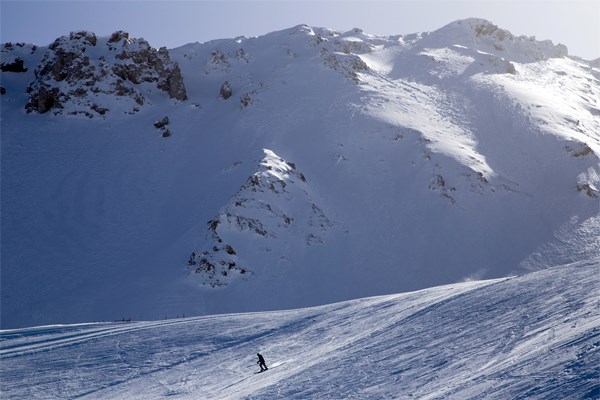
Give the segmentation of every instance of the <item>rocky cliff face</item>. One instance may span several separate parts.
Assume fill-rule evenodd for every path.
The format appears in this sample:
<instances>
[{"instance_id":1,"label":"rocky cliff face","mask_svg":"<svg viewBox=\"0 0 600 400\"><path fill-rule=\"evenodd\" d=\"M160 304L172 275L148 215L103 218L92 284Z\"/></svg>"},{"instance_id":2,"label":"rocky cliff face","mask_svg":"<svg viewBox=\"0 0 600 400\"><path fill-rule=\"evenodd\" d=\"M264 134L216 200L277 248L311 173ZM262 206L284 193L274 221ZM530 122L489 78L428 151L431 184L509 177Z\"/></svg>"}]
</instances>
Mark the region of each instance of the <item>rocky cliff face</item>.
<instances>
[{"instance_id":1,"label":"rocky cliff face","mask_svg":"<svg viewBox=\"0 0 600 400\"><path fill-rule=\"evenodd\" d=\"M148 101L145 93L151 92L156 89L167 93L170 98L183 101L187 99L186 89L178 65L172 61L166 48L154 49L145 40L130 38L128 33L119 30L109 38L98 38L95 34L88 32L73 32L68 36L63 36L52 43L35 69L35 77L26 90L30 97L25 107L28 112L44 113L52 110L56 114L66 113L72 115L81 114L91 117L104 114L110 111L108 97L118 96L126 107L124 111L134 113Z\"/></svg>"}]
</instances>

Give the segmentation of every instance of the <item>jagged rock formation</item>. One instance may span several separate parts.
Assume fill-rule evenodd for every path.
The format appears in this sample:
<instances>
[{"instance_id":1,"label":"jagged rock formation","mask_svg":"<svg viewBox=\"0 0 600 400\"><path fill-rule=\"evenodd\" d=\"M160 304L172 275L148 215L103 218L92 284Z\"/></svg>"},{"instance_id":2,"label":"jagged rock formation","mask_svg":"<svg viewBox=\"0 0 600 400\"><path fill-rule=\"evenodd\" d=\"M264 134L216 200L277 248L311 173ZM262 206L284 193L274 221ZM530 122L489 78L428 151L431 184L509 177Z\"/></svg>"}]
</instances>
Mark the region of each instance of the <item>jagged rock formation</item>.
<instances>
[{"instance_id":1,"label":"jagged rock formation","mask_svg":"<svg viewBox=\"0 0 600 400\"><path fill-rule=\"evenodd\" d=\"M358 72L365 72L369 70L367 64L361 59L360 55L372 52L375 48L374 44L364 40L365 36L362 30L356 28L342 35L326 29L322 29L318 33L308 26L298 26L299 32L307 32L314 36L311 42L312 46L319 47L319 53L323 61L323 65L340 73L347 78L357 83L359 82Z\"/></svg>"},{"instance_id":2,"label":"jagged rock formation","mask_svg":"<svg viewBox=\"0 0 600 400\"><path fill-rule=\"evenodd\" d=\"M590 167L587 171L582 173L578 175L577 180L577 190L584 193L588 196L592 198L596 198L600 197L600 176L594 168Z\"/></svg>"},{"instance_id":3,"label":"jagged rock formation","mask_svg":"<svg viewBox=\"0 0 600 400\"><path fill-rule=\"evenodd\" d=\"M35 78L27 89L30 97L26 107L28 112L44 113L53 110L56 114L67 108L69 114L83 114L87 116L103 115L110 110L106 96L117 96L126 100L130 112L137 112L146 101L146 96L141 88L149 85L167 93L170 98L182 101L188 99L179 66L171 60L167 48L153 49L146 40L130 38L128 33L120 31L115 33L109 38L97 38L95 34L88 32L73 32L68 36L63 36L50 45L35 70Z\"/></svg>"},{"instance_id":4,"label":"jagged rock formation","mask_svg":"<svg viewBox=\"0 0 600 400\"><path fill-rule=\"evenodd\" d=\"M228 99L232 96L233 92L230 84L229 81L225 81L221 87L220 90L220 95L224 100Z\"/></svg>"},{"instance_id":5,"label":"jagged rock formation","mask_svg":"<svg viewBox=\"0 0 600 400\"><path fill-rule=\"evenodd\" d=\"M295 232L294 237L308 246L322 244L328 231L333 227L333 223L315 202L311 195L307 180L303 173L299 171L294 163L287 162L272 151L265 149L265 156L260 162L256 171L232 198L230 202L215 218L208 222L207 244L198 254L194 251L187 265L201 277L202 283L214 287L225 286L234 276L242 276L246 278L253 275L254 265L249 265L239 259L236 249L241 238L264 244L265 252L278 251L269 248L270 244L289 238L291 230Z\"/></svg>"}]
</instances>

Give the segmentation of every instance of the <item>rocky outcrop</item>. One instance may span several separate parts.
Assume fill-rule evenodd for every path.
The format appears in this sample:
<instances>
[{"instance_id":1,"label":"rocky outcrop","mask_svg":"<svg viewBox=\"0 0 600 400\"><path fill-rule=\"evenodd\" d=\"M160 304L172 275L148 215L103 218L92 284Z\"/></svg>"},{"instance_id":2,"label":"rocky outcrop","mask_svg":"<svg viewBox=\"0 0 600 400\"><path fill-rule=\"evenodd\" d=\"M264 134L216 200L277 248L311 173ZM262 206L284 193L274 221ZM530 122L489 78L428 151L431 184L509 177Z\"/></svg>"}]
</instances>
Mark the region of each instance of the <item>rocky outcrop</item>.
<instances>
[{"instance_id":1,"label":"rocky outcrop","mask_svg":"<svg viewBox=\"0 0 600 400\"><path fill-rule=\"evenodd\" d=\"M260 162L256 171L232 198L229 204L225 207L209 222L204 247L192 253L187 265L198 277L202 284L214 287L226 286L234 277L249 278L256 273L254 267L243 263L244 254L237 246L248 242L259 243L264 250L272 255L278 251L277 241L289 236L291 230L301 233L297 236L302 241L296 245L303 246L319 245L324 242L327 232L333 227L333 223L311 195L306 177L297 169L295 164L286 161L270 150L265 149L265 156ZM287 254L279 254L280 258Z\"/></svg>"},{"instance_id":2,"label":"rocky outcrop","mask_svg":"<svg viewBox=\"0 0 600 400\"><path fill-rule=\"evenodd\" d=\"M577 190L580 192L585 193L588 197L593 198L600 198L600 175L596 169L590 166L587 171L582 173L578 175L577 180Z\"/></svg>"},{"instance_id":3,"label":"rocky outcrop","mask_svg":"<svg viewBox=\"0 0 600 400\"><path fill-rule=\"evenodd\" d=\"M40 113L44 113L48 111L53 108L62 108L60 97L60 92L58 88L53 88L44 86L40 86L38 90L33 92L30 97L26 107L28 111L35 110Z\"/></svg>"},{"instance_id":4,"label":"rocky outcrop","mask_svg":"<svg viewBox=\"0 0 600 400\"><path fill-rule=\"evenodd\" d=\"M41 52L38 51L38 46L21 42L16 43L8 42L0 46L1 57L0 70L2 73L17 74L23 74L28 75L27 72L31 73L30 69L32 64Z\"/></svg>"},{"instance_id":5,"label":"rocky outcrop","mask_svg":"<svg viewBox=\"0 0 600 400\"><path fill-rule=\"evenodd\" d=\"M171 135L171 131L165 127L170 123L170 121L167 115L164 118L158 121L157 121L153 124L155 128L159 129L162 133L162 137L170 137Z\"/></svg>"},{"instance_id":6,"label":"rocky outcrop","mask_svg":"<svg viewBox=\"0 0 600 400\"><path fill-rule=\"evenodd\" d=\"M565 57L569 54L567 47L561 44L556 45L549 40L538 41L535 37L517 36L506 30L500 28L488 20L475 18L469 18L455 21L425 36L418 45L424 48L441 48L459 45L498 56L512 62L526 63L555 58Z\"/></svg>"},{"instance_id":7,"label":"rocky outcrop","mask_svg":"<svg viewBox=\"0 0 600 400\"><path fill-rule=\"evenodd\" d=\"M322 56L324 65L340 73L347 78L357 83L359 82L359 72L364 72L368 71L368 66L359 56L355 54L333 53L329 52L326 48L322 48L321 55Z\"/></svg>"},{"instance_id":8,"label":"rocky outcrop","mask_svg":"<svg viewBox=\"0 0 600 400\"><path fill-rule=\"evenodd\" d=\"M359 73L368 71L369 67L362 59L359 55L369 53L373 51L374 45L364 40L364 35L361 29L355 29L340 35L334 33L326 30L316 33L310 30L311 35L309 40L311 47L316 47L320 48L319 53L325 66L338 72L348 79L358 83L359 81Z\"/></svg>"},{"instance_id":9,"label":"rocky outcrop","mask_svg":"<svg viewBox=\"0 0 600 400\"><path fill-rule=\"evenodd\" d=\"M181 101L186 100L187 96L180 69L177 64L171 61L166 48L154 49L143 39L131 39L128 33L120 31L115 33L109 38L99 38L92 32L73 32L68 36L63 36L52 43L35 69L35 77L27 89L30 97L26 107L26 111L42 113L52 110L61 114L65 109L68 114L102 115L110 110L111 98L117 97L126 99L131 112L135 112L148 101L144 94L150 86L167 93L170 98Z\"/></svg>"},{"instance_id":10,"label":"rocky outcrop","mask_svg":"<svg viewBox=\"0 0 600 400\"><path fill-rule=\"evenodd\" d=\"M225 81L221 87L220 90L220 94L221 98L225 99L225 100L230 98L232 96L233 92L230 84L229 81Z\"/></svg>"},{"instance_id":11,"label":"rocky outcrop","mask_svg":"<svg viewBox=\"0 0 600 400\"><path fill-rule=\"evenodd\" d=\"M24 65L24 61L22 58L18 57L12 62L8 63L1 63L0 68L2 72L16 72L18 73L25 72L28 70Z\"/></svg>"},{"instance_id":12,"label":"rocky outcrop","mask_svg":"<svg viewBox=\"0 0 600 400\"><path fill-rule=\"evenodd\" d=\"M175 63L173 66L173 68L166 73L166 78L163 84L159 84L158 87L168 92L169 96L174 99L181 101L187 100L187 94L183 80L183 77L180 70L179 65Z\"/></svg>"}]
</instances>

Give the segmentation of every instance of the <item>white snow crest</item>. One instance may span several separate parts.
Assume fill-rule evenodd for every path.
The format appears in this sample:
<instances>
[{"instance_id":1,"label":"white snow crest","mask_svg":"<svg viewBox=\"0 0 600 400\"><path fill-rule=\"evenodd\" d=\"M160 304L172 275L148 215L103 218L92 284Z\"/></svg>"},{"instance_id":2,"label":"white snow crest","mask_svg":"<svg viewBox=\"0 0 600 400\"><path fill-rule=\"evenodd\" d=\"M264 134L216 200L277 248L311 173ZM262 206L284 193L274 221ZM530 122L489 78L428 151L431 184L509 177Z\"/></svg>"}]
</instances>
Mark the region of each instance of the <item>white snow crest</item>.
<instances>
[{"instance_id":1,"label":"white snow crest","mask_svg":"<svg viewBox=\"0 0 600 400\"><path fill-rule=\"evenodd\" d=\"M312 198L306 177L299 171L294 163L288 162L269 149L264 149L265 156L259 163L258 169L239 190L228 205L213 220L209 221L208 246L197 254L194 252L188 263L194 272L202 277L201 282L212 287L226 286L230 280L232 272L238 273L247 277L255 274L256 268L239 260L238 251L247 259L258 259L251 254L269 252L271 257L286 258L285 242L291 240L306 246L323 243L324 236L333 224Z\"/></svg>"},{"instance_id":2,"label":"white snow crest","mask_svg":"<svg viewBox=\"0 0 600 400\"><path fill-rule=\"evenodd\" d=\"M460 45L499 56L511 61L524 62L534 62L550 58L565 57L568 53L567 47L561 44L555 45L549 40L538 41L535 37L517 36L506 30L500 28L488 20L474 18L455 21L426 36L420 44L425 47L441 48L456 45Z\"/></svg>"},{"instance_id":3,"label":"white snow crest","mask_svg":"<svg viewBox=\"0 0 600 400\"><path fill-rule=\"evenodd\" d=\"M600 197L600 192L599 188L600 180L600 176L597 170L590 166L587 171L582 173L578 175L577 180L577 189L590 197L596 198Z\"/></svg>"}]
</instances>

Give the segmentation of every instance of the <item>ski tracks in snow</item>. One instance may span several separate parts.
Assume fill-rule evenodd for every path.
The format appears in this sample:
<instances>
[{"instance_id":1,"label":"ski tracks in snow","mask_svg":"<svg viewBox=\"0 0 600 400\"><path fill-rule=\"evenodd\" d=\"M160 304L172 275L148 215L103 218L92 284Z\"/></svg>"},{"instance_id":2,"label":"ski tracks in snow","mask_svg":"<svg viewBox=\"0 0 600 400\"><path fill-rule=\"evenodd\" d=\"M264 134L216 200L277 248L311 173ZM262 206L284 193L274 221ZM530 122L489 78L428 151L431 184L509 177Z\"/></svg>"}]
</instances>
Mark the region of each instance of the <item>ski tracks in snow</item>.
<instances>
[{"instance_id":1,"label":"ski tracks in snow","mask_svg":"<svg viewBox=\"0 0 600 400\"><path fill-rule=\"evenodd\" d=\"M89 328L81 324L81 331L77 331L63 335L55 334L52 326L32 329L28 332L22 335L25 344L5 345L0 341L0 358L5 358L19 356L31 353L53 350L63 347L76 345L86 341L105 338L105 337L149 329L158 326L163 327L167 325L176 324L189 323L188 319L174 322L160 322L136 324L124 323L120 323L94 324ZM5 335L11 336L11 331L6 331ZM32 340L27 340L28 336L36 338Z\"/></svg>"},{"instance_id":2,"label":"ski tracks in snow","mask_svg":"<svg viewBox=\"0 0 600 400\"><path fill-rule=\"evenodd\" d=\"M597 264L550 269L519 277L456 284L409 293L363 299L306 309L193 318L186 320L48 327L2 332L0 363L2 395L15 399L101 398L106 399L213 399L414 398L425 399L444 398L477 399L584 397L597 391L600 326L597 317ZM271 370L256 375L256 351L264 354Z\"/></svg>"}]
</instances>

